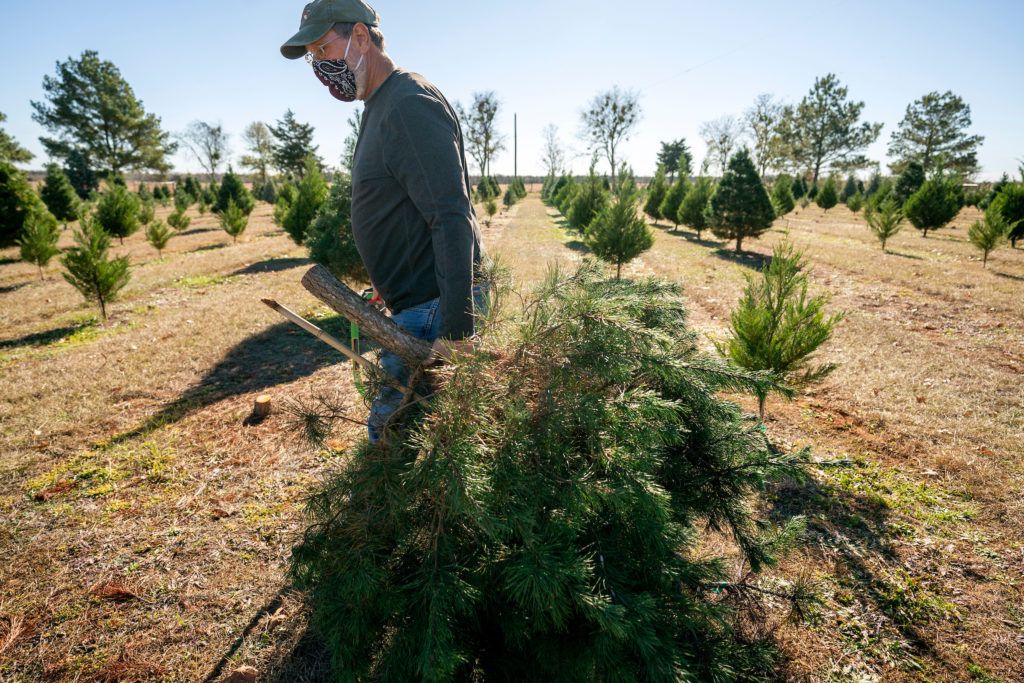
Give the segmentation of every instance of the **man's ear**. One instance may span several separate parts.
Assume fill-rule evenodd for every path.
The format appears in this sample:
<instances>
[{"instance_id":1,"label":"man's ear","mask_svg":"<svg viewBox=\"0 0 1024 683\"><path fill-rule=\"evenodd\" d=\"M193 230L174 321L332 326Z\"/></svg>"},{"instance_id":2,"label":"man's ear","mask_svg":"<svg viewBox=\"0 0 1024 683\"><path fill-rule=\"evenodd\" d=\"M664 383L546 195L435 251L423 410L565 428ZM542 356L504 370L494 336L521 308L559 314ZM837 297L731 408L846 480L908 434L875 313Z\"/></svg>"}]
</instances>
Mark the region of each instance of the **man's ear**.
<instances>
[{"instance_id":1,"label":"man's ear","mask_svg":"<svg viewBox=\"0 0 1024 683\"><path fill-rule=\"evenodd\" d=\"M365 24L358 22L353 26L352 33L352 37L355 41L356 48L361 52L365 53L368 49L370 44L370 37L368 29Z\"/></svg>"}]
</instances>

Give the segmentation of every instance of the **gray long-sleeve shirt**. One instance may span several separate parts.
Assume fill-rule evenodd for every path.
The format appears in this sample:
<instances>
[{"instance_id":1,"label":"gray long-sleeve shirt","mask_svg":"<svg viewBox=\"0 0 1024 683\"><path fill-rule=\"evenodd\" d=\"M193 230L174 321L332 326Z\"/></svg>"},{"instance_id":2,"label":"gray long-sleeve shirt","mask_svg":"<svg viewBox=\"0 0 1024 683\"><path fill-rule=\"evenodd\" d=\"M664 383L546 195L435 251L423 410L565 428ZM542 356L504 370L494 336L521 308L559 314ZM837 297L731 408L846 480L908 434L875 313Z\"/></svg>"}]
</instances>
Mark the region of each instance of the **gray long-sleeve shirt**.
<instances>
[{"instance_id":1,"label":"gray long-sleeve shirt","mask_svg":"<svg viewBox=\"0 0 1024 683\"><path fill-rule=\"evenodd\" d=\"M392 313L440 297L441 337L459 340L473 334L473 278L483 256L478 223L469 196L471 189L458 117L441 92L423 77L397 68L371 95L365 104L352 170L352 226L355 243L375 287Z\"/></svg>"}]
</instances>

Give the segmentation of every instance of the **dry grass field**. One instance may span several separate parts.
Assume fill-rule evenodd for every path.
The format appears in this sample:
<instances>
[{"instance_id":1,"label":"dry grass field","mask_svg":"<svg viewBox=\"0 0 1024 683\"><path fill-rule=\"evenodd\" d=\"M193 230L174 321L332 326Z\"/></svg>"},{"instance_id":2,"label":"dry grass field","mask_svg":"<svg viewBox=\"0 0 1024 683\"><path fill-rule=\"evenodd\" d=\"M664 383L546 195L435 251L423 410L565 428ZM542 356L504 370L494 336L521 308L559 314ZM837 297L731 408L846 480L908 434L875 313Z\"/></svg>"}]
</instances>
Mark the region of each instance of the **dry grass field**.
<instances>
[{"instance_id":1,"label":"dry grass field","mask_svg":"<svg viewBox=\"0 0 1024 683\"><path fill-rule=\"evenodd\" d=\"M288 427L281 411L257 426L241 425L257 394L270 393L276 405L333 388L360 418L365 412L344 358L261 305L260 297L274 298L343 337L348 328L299 285L306 253L271 223L269 206L260 204L236 246L208 214L172 240L160 259L139 232L111 250L132 257L132 279L104 324L51 264L44 281L9 248L0 255L0 681L179 681L234 680L325 681L328 669L320 643L308 630L301 598L288 590L284 574L290 549L303 528L303 497L364 432L358 424L339 427L330 450L311 451ZM691 308L691 323L706 336L722 335L747 274L755 271L786 232L810 257L814 290L831 294L831 308L848 312L821 356L841 365L825 382L792 401L768 399L768 434L783 447L811 446L815 463L810 485L777 485L765 500L768 516L807 515L807 542L768 578L783 582L801 574L816 580L822 601L802 625L785 624L770 612L761 628L773 630L784 655L781 681L1021 681L1024 674L1024 249L995 251L986 269L966 239L966 226L980 214L967 208L953 225L924 238L909 226L882 253L860 217L840 206L826 213L813 206L793 213L737 257L729 244L657 224L655 248L623 269L624 276L655 275L679 281ZM540 277L550 262L580 259L587 249L533 193L489 227L484 240L525 286ZM757 407L752 397L736 396L749 411Z\"/></svg>"}]
</instances>

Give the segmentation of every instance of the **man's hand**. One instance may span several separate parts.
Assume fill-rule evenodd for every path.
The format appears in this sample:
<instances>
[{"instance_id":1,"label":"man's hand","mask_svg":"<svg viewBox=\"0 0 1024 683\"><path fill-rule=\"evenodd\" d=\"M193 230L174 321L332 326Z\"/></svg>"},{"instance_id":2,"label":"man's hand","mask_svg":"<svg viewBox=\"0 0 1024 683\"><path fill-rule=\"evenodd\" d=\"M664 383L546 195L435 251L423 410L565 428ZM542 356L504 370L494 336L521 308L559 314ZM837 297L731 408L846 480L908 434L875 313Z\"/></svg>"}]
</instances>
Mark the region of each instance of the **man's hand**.
<instances>
[{"instance_id":1,"label":"man's hand","mask_svg":"<svg viewBox=\"0 0 1024 683\"><path fill-rule=\"evenodd\" d=\"M451 340L439 338L433 342L430 353L423 365L430 366L435 365L441 362L451 362L453 355L469 353L473 351L476 345L476 341L472 338L468 338L461 340Z\"/></svg>"}]
</instances>

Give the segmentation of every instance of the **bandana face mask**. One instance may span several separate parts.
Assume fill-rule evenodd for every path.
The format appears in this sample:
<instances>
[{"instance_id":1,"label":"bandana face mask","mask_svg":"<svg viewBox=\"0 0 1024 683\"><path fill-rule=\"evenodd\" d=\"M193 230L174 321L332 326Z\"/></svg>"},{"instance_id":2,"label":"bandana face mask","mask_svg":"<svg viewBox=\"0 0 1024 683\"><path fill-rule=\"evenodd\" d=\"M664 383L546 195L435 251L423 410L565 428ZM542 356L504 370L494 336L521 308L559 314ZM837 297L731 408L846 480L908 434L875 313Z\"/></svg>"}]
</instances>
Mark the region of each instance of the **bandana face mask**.
<instances>
[{"instance_id":1,"label":"bandana face mask","mask_svg":"<svg viewBox=\"0 0 1024 683\"><path fill-rule=\"evenodd\" d=\"M351 36L344 55L341 60L313 60L312 65L315 74L322 83L329 88L330 93L337 99L344 102L351 102L355 100L357 91L355 70L359 68L363 62L362 55L354 68L350 69L345 61L352 43Z\"/></svg>"}]
</instances>

